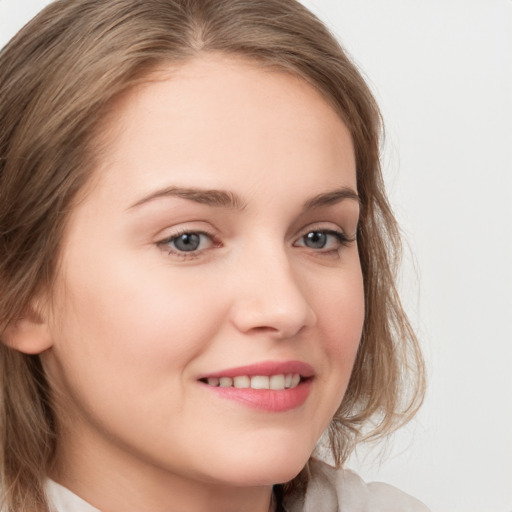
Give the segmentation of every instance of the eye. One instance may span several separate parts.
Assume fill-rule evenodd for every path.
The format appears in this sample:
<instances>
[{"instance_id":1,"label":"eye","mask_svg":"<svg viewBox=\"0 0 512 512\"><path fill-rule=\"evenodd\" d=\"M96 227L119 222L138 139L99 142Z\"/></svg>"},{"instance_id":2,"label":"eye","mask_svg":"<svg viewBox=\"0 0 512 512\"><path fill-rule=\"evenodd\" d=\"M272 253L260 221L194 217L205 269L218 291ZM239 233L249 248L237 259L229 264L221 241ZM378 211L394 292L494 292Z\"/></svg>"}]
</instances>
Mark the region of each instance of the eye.
<instances>
[{"instance_id":1,"label":"eye","mask_svg":"<svg viewBox=\"0 0 512 512\"><path fill-rule=\"evenodd\" d=\"M211 248L214 244L212 236L204 232L199 232L192 231L188 232L184 232L176 234L158 243L158 245L163 247L171 253L183 255L196 253Z\"/></svg>"},{"instance_id":2,"label":"eye","mask_svg":"<svg viewBox=\"0 0 512 512\"><path fill-rule=\"evenodd\" d=\"M318 231L314 231L309 233L303 237L305 247L306 246L315 249L324 249L328 242L328 233Z\"/></svg>"},{"instance_id":3,"label":"eye","mask_svg":"<svg viewBox=\"0 0 512 512\"><path fill-rule=\"evenodd\" d=\"M314 250L327 252L330 251L337 251L340 247L352 241L341 231L329 230L312 230L305 234L296 242L295 246L300 246L307 247Z\"/></svg>"}]
</instances>

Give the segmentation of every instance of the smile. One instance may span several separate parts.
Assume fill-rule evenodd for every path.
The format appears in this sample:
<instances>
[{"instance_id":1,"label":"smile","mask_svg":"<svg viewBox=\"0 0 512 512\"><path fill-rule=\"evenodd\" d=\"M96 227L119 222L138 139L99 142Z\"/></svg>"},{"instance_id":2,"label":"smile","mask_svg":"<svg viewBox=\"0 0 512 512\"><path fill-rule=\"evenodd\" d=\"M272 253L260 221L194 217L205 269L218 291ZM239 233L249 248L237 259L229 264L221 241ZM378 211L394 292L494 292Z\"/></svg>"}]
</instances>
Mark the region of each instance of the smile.
<instances>
[{"instance_id":1,"label":"smile","mask_svg":"<svg viewBox=\"0 0 512 512\"><path fill-rule=\"evenodd\" d=\"M207 375L200 376L198 380L206 390L212 392L220 398L235 402L245 407L271 412L284 412L299 408L305 403L310 393L316 373L309 364L298 361L275 362L271 361L246 366L228 369Z\"/></svg>"},{"instance_id":2,"label":"smile","mask_svg":"<svg viewBox=\"0 0 512 512\"><path fill-rule=\"evenodd\" d=\"M232 387L240 389L248 389L263 390L267 389L274 390L279 390L292 389L297 387L301 380L300 374L280 374L268 376L260 375L253 376L251 377L246 375L242 376L230 377L211 377L206 379L207 385L215 387L228 388Z\"/></svg>"}]
</instances>

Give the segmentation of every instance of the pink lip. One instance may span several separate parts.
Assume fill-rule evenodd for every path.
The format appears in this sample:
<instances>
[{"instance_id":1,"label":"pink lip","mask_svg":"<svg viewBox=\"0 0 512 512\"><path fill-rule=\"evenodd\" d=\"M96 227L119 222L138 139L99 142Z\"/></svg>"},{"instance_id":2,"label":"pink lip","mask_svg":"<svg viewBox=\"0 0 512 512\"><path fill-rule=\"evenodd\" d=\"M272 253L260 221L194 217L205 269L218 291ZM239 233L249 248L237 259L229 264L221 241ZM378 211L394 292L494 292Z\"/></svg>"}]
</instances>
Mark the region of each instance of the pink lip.
<instances>
[{"instance_id":1,"label":"pink lip","mask_svg":"<svg viewBox=\"0 0 512 512\"><path fill-rule=\"evenodd\" d=\"M224 399L232 400L250 408L271 412L283 412L295 409L304 404L308 397L310 392L314 375L314 371L311 365L298 361L276 362L270 361L247 366L232 368L208 374L200 377L200 384L209 391ZM297 387L283 390L240 388L229 387L225 388L210 386L204 382L207 378L212 378L244 376L269 376L277 374L301 374L302 380Z\"/></svg>"},{"instance_id":2,"label":"pink lip","mask_svg":"<svg viewBox=\"0 0 512 512\"><path fill-rule=\"evenodd\" d=\"M282 374L300 374L301 377L308 378L314 376L314 371L311 365L300 361L286 361L282 362L274 361L267 361L250 365L232 368L214 372L200 376L199 379L227 377L233 378L237 376L268 376Z\"/></svg>"}]
</instances>

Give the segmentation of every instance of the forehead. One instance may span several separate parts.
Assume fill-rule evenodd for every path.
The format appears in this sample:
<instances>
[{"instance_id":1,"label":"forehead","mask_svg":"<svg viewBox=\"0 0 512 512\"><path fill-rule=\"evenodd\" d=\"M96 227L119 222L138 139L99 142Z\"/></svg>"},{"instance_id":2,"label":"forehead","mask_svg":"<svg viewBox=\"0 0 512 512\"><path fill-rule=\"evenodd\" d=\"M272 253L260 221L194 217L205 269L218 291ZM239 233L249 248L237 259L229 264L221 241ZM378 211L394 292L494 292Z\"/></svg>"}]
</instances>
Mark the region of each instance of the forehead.
<instances>
[{"instance_id":1,"label":"forehead","mask_svg":"<svg viewBox=\"0 0 512 512\"><path fill-rule=\"evenodd\" d=\"M135 184L142 195L158 187L167 186L170 178L178 185L218 188L228 182L235 186L260 184L286 172L298 180L307 177L313 182L328 178L328 186L355 186L355 163L351 137L347 128L334 110L317 91L302 78L242 59L216 55L197 58L183 65L161 68L140 85L118 100L111 110L101 131L105 148L100 159L99 180L104 183L115 181L123 189Z\"/></svg>"}]
</instances>

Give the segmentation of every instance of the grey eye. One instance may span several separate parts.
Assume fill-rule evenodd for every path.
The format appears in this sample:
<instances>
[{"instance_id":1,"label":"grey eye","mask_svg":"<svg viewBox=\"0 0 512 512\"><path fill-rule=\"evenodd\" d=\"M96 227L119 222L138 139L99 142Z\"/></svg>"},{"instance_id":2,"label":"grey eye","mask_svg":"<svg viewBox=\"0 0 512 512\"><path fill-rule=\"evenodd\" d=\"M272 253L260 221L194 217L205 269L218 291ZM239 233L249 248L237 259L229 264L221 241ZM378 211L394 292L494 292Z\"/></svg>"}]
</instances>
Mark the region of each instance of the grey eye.
<instances>
[{"instance_id":1,"label":"grey eye","mask_svg":"<svg viewBox=\"0 0 512 512\"><path fill-rule=\"evenodd\" d=\"M176 250L184 252L189 252L194 251L198 249L201 243L201 234L195 233L185 233L172 239L170 243Z\"/></svg>"},{"instance_id":2,"label":"grey eye","mask_svg":"<svg viewBox=\"0 0 512 512\"><path fill-rule=\"evenodd\" d=\"M327 233L320 231L313 231L308 233L303 237L304 245L310 248L315 249L323 249L327 245L328 235Z\"/></svg>"}]
</instances>

